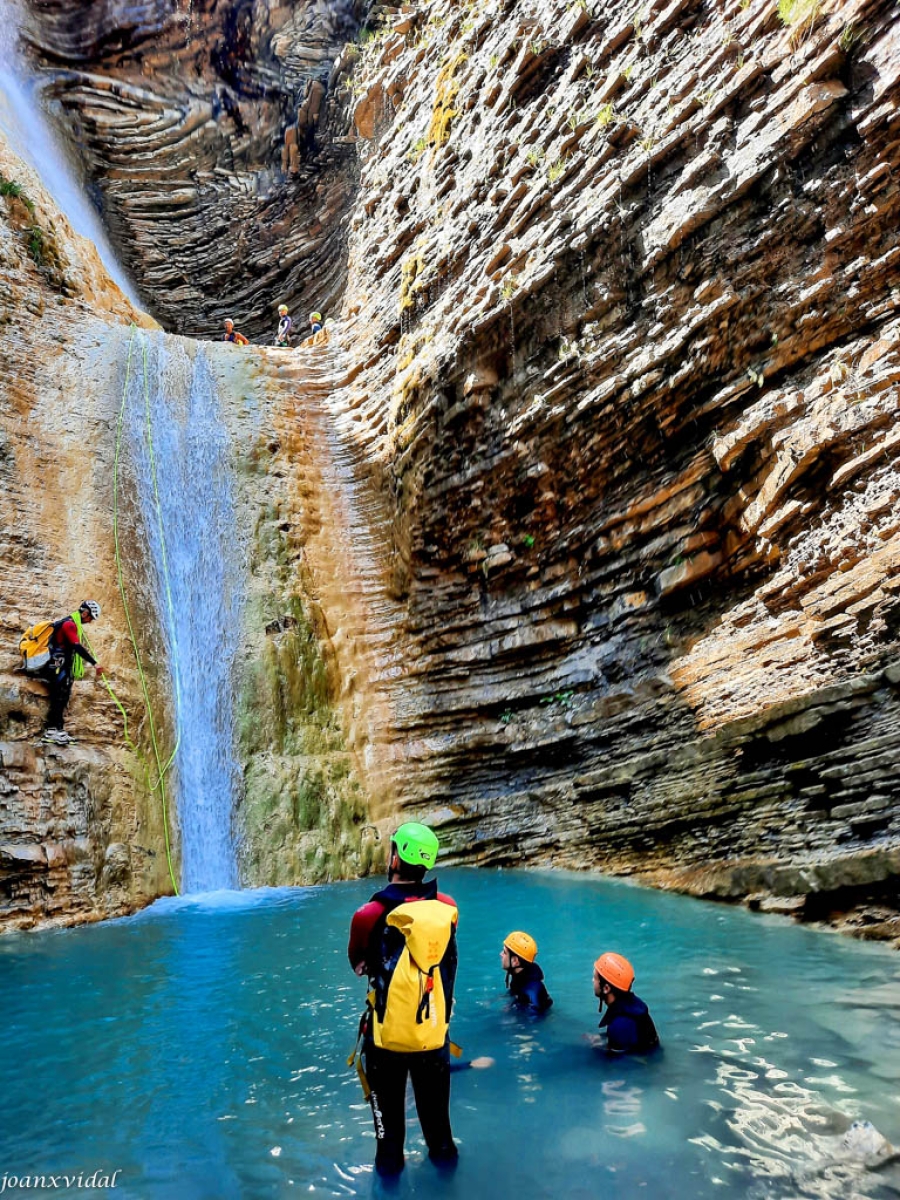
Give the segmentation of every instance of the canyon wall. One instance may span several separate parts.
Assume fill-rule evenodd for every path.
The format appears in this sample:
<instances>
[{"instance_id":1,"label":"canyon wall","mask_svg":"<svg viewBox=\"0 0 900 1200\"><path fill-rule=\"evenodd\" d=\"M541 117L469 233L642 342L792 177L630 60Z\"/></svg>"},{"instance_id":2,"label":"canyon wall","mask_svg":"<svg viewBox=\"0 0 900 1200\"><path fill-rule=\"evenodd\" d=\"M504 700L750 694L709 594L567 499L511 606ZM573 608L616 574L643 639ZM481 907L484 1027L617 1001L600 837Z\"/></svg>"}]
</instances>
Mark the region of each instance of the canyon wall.
<instances>
[{"instance_id":1,"label":"canyon wall","mask_svg":"<svg viewBox=\"0 0 900 1200\"><path fill-rule=\"evenodd\" d=\"M353 0L298 0L276 5L264 0L158 0L128 5L112 0L25 2L20 5L23 41L42 83L44 101L76 148L124 266L138 283L143 301L169 331L216 337L226 316L255 338L277 327L277 304L333 303L343 283L345 232L336 217L353 192L355 154L330 129L326 99L335 82L334 59L356 26ZM310 269L316 281L316 297L310 297Z\"/></svg>"},{"instance_id":2,"label":"canyon wall","mask_svg":"<svg viewBox=\"0 0 900 1200\"><path fill-rule=\"evenodd\" d=\"M126 913L169 889L159 797L150 793L142 765L125 743L122 714L90 668L74 687L67 726L78 742L69 748L42 744L39 739L47 708L46 687L18 673L17 640L29 624L69 614L84 598L98 599L104 612L88 633L98 661L106 668L137 745L146 743L146 721L116 578L112 493L117 408L122 392L132 320L147 324L109 279L92 246L74 233L37 177L0 139L0 598L0 927L27 928L39 922L70 923ZM131 574L142 569L140 549L125 535L122 560ZM134 616L148 630L153 617L137 603Z\"/></svg>"},{"instance_id":3,"label":"canyon wall","mask_svg":"<svg viewBox=\"0 0 900 1200\"><path fill-rule=\"evenodd\" d=\"M291 156L302 121L293 109L265 146L230 138L233 172L217 168L224 117L200 107L196 138L183 99L171 126L143 118L136 70L154 94L182 95L165 62L117 33L69 48L65 4L35 6L28 35L92 169L111 227L130 247L154 311L177 328L212 329L228 305L261 334L265 298L288 283L304 305L331 307L328 339L288 351L222 351L254 361L247 414L229 421L237 442L250 581L247 660L238 679L245 882L298 882L377 862L377 837L402 815L435 821L452 861L596 867L666 886L818 916L866 901L865 932L895 937L900 831L895 763L900 743L900 478L896 419L900 376L898 22L888 2L648 3L627 14L612 3L471 4L380 8L356 47L327 46L328 75L309 157ZM230 182L246 171L272 181L246 190L239 229L267 230L272 194L283 235L249 244L235 233ZM219 9L167 47L180 67L219 29ZM282 64L304 43L281 8L270 17ZM122 160L129 123L140 126L140 153ZM200 59L188 94L219 77ZM224 246L221 274L211 275L210 245ZM91 9L121 30L114 4ZM248 32L240 53L268 55Z\"/></svg>"},{"instance_id":4,"label":"canyon wall","mask_svg":"<svg viewBox=\"0 0 900 1200\"><path fill-rule=\"evenodd\" d=\"M292 572L292 556L267 465L278 446L271 394L280 402L278 352L215 347L163 334L117 290L90 244L75 234L36 174L0 141L0 359L0 492L3 570L0 574L0 630L6 649L0 660L0 929L69 924L125 914L180 886L186 822L193 822L192 808L210 803L182 755L197 756L210 731L184 710L195 648L181 644L182 707L176 702L166 622L174 619L181 640L198 638L200 659L238 647L230 667L237 722L235 744L245 768L235 790L235 813L228 826L242 880L259 885L309 882L367 870L376 843L366 824L366 804L335 704L336 674L311 623L317 619ZM168 539L168 571L175 594L190 606L190 581L204 566L190 537L192 518L171 508L193 500L184 478L207 469L208 458L192 438L208 435L200 358L220 401L229 450L223 469L233 491L232 525L206 532L237 549L238 595L230 609L238 630L197 629L190 611L166 612L170 586L159 579L160 536ZM104 612L87 636L114 690L106 691L91 667L74 687L66 721L75 742L62 748L39 740L47 709L47 686L18 671L17 641L27 625L71 612L85 596L99 600ZM165 797L158 784L160 764L167 764ZM156 490L166 495L156 516L151 510ZM141 690L140 671L146 676L149 706ZM205 481L211 505L217 479Z\"/></svg>"},{"instance_id":5,"label":"canyon wall","mask_svg":"<svg viewBox=\"0 0 900 1200\"><path fill-rule=\"evenodd\" d=\"M373 490L392 499L392 535L382 543L394 598L403 605L407 669L385 792L407 812L437 821L456 861L592 866L698 892L820 914L864 896L888 904L870 923L891 935L900 847L897 776L900 522L897 417L900 358L898 199L900 28L890 4L710 5L674 1L624 13L615 4L425 5L387 17L353 77L352 107L361 163L340 337L357 364L334 398Z\"/></svg>"}]
</instances>

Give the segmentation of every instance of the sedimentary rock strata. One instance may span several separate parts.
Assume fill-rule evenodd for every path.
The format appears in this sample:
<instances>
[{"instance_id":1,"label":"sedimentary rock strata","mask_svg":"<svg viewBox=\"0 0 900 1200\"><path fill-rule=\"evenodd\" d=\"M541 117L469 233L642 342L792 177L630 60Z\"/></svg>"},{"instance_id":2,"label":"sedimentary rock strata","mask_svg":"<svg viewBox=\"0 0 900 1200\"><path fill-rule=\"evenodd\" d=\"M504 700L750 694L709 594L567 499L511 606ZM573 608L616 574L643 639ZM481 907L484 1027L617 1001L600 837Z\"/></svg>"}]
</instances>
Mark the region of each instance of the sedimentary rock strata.
<instances>
[{"instance_id":1,"label":"sedimentary rock strata","mask_svg":"<svg viewBox=\"0 0 900 1200\"><path fill-rule=\"evenodd\" d=\"M896 95L900 62L897 22L888 4L786 7L673 3L626 15L612 5L425 6L389 21L356 77L353 105L362 166L340 340L356 355L356 375L334 393L365 470L393 497L392 574L412 651L396 731L392 795L411 811L438 818L459 860L594 865L712 894L851 890L896 875L900 498L896 428L900 342Z\"/></svg>"},{"instance_id":2,"label":"sedimentary rock strata","mask_svg":"<svg viewBox=\"0 0 900 1200\"><path fill-rule=\"evenodd\" d=\"M626 14L614 3L473 3L383 9L359 54L328 48L335 65L309 70L300 9L251 10L225 65L186 70L223 15L211 13L197 40L165 22L161 43L190 83L167 78L167 56L94 35L72 50L63 5L37 8L27 30L55 96L85 119L83 141L113 228L139 262L156 310L179 328L200 308L211 326L222 315L210 293L250 320L271 290L315 278L318 295L343 296L325 344L258 356L260 406L268 424L248 440L266 505L254 552L279 559L261 590L271 611L253 651L257 674L242 696L293 697L327 743L332 730L315 715L317 685L294 686L295 658L324 673L320 699L341 704L344 738L325 748L334 764L350 750L367 790L366 814L347 792L318 859L303 800L287 786L291 757L310 748L291 720L243 746L253 829L247 877L285 880L281 866L266 877L266 831L315 873L345 851L362 866L378 857L368 841L404 812L437 821L454 861L595 866L668 886L821 916L870 896L886 907L873 927L890 936L900 843L896 770L900 736L900 458L896 433L900 373L898 23L889 3L650 3ZM211 80L233 100L272 59L294 89L292 115L275 139L272 94L251 98L261 137L207 108ZM231 232L269 219L252 245ZM235 165L220 173L226 121ZM299 152L313 121L319 158ZM158 31L160 18L149 6L139 19ZM134 82L143 61L149 96Z\"/></svg>"},{"instance_id":3,"label":"sedimentary rock strata","mask_svg":"<svg viewBox=\"0 0 900 1200\"><path fill-rule=\"evenodd\" d=\"M352 150L335 139L323 100L336 79L333 67L340 48L355 28L352 0L274 5L251 0L225 4L204 0L136 4L102 0L86 5L68 0L24 4L22 35L43 82L44 98L75 145L106 223L145 303L170 331L211 336L229 315L253 338L272 337L281 300L300 310L332 304L342 281L344 240L339 218L353 185Z\"/></svg>"},{"instance_id":4,"label":"sedimentary rock strata","mask_svg":"<svg viewBox=\"0 0 900 1200\"><path fill-rule=\"evenodd\" d=\"M121 390L130 319L143 320L108 278L92 246L74 234L32 171L0 140L0 580L0 926L28 928L39 922L71 923L127 913L167 890L164 843L159 805L124 738L120 711L89 668L85 679L74 686L68 726L78 743L64 749L39 742L47 706L46 687L17 673L17 643L23 630L36 621L62 617L88 596L101 601L102 620L90 630L91 643L129 717L132 737L141 744L145 720L116 584L111 495L116 396ZM125 560L136 562L132 547L125 547Z\"/></svg>"}]
</instances>

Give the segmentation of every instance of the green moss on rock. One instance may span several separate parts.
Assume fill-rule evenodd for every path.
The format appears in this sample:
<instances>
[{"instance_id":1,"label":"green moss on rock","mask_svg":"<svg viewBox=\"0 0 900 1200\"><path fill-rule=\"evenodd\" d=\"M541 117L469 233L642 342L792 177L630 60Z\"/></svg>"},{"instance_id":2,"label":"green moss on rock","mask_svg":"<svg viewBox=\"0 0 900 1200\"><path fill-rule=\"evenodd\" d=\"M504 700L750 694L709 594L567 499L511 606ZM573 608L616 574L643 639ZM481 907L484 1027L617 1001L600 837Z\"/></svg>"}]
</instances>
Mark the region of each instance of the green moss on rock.
<instances>
[{"instance_id":1,"label":"green moss on rock","mask_svg":"<svg viewBox=\"0 0 900 1200\"><path fill-rule=\"evenodd\" d=\"M237 709L239 754L244 766L244 784L240 815L242 830L239 854L243 879L247 884L275 886L318 882L366 872L371 867L376 845L367 824L366 802L339 724L329 669L311 620L299 595L268 595L249 605L249 628L266 632L255 658L245 668ZM285 541L274 509L261 514L255 533L254 558L283 580L289 574Z\"/></svg>"}]
</instances>

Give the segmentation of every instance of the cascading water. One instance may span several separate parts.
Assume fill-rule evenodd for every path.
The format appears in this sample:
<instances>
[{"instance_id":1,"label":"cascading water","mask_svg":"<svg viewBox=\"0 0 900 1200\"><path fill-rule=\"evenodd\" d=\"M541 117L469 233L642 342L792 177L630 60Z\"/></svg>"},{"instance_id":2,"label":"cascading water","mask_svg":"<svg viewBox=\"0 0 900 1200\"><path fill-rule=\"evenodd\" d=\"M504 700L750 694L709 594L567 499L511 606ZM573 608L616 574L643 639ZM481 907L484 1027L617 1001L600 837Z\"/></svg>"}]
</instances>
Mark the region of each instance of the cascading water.
<instances>
[{"instance_id":1,"label":"cascading water","mask_svg":"<svg viewBox=\"0 0 900 1200\"><path fill-rule=\"evenodd\" d=\"M232 669L236 647L239 567L234 547L234 514L226 432L221 422L217 391L203 351L179 339L141 336L142 349L135 352L126 410L127 444L155 578L156 606L163 629L179 737L174 766L182 858L182 891L199 892L236 887L237 879L231 824L238 769L233 754Z\"/></svg>"},{"instance_id":2,"label":"cascading water","mask_svg":"<svg viewBox=\"0 0 900 1200\"><path fill-rule=\"evenodd\" d=\"M138 334L126 405L126 436L154 581L155 605L162 628L179 740L168 790L176 795L182 859L182 889L194 893L234 887L238 884L231 825L237 769L232 750L233 728L231 678L237 623L237 568L231 542L234 518L227 461L227 436L220 422L215 386L202 350L190 355L185 342ZM17 13L9 0L0 0L0 128L18 155L31 164L74 229L94 243L110 275L137 307L137 300L108 243L100 221L85 196L39 107L37 91L19 62Z\"/></svg>"},{"instance_id":3,"label":"cascading water","mask_svg":"<svg viewBox=\"0 0 900 1200\"><path fill-rule=\"evenodd\" d=\"M35 84L29 80L17 53L19 32L15 7L6 0L0 0L0 129L20 157L33 167L75 231L93 242L108 273L121 290L136 307L141 307L134 289L115 257L99 217L89 203L69 164L65 150L53 133L41 109Z\"/></svg>"}]
</instances>

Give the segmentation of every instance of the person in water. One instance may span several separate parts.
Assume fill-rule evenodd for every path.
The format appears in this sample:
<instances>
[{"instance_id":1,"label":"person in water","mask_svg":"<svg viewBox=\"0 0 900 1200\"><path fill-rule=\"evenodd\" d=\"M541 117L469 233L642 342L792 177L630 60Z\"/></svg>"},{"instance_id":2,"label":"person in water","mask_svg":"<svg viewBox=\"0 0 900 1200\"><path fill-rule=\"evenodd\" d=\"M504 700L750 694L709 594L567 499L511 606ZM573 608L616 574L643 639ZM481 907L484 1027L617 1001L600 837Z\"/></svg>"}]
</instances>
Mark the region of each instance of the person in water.
<instances>
[{"instance_id":1,"label":"person in water","mask_svg":"<svg viewBox=\"0 0 900 1200\"><path fill-rule=\"evenodd\" d=\"M538 945L529 934L521 931L514 931L505 938L500 955L501 965L506 973L506 986L517 1008L533 1014L542 1014L552 1006L553 1002L544 983L543 972L536 962Z\"/></svg>"},{"instance_id":2,"label":"person in water","mask_svg":"<svg viewBox=\"0 0 900 1200\"><path fill-rule=\"evenodd\" d=\"M278 347L289 347L293 325L292 319L289 315L288 305L282 304L278 308L279 321L274 344Z\"/></svg>"},{"instance_id":3,"label":"person in water","mask_svg":"<svg viewBox=\"0 0 900 1200\"><path fill-rule=\"evenodd\" d=\"M440 844L432 829L413 821L399 826L391 842L388 861L388 886L377 892L352 918L348 948L349 963L358 976L368 975L370 987L361 1027L363 1072L370 1094L376 1137L375 1169L381 1176L396 1176L403 1170L407 1079L411 1078L419 1120L432 1162L444 1167L454 1166L458 1155L452 1136L449 1115L450 1085L449 1023L457 964L456 927L458 914L452 897L439 892L436 881L423 878L435 864Z\"/></svg>"},{"instance_id":4,"label":"person in water","mask_svg":"<svg viewBox=\"0 0 900 1200\"><path fill-rule=\"evenodd\" d=\"M224 324L225 332L224 337L224 341L243 345L248 345L249 341L244 335L235 329L233 320L229 319L225 319Z\"/></svg>"},{"instance_id":5,"label":"person in water","mask_svg":"<svg viewBox=\"0 0 900 1200\"><path fill-rule=\"evenodd\" d=\"M600 1001L599 1012L606 1006L606 1012L598 1026L606 1033L606 1050L611 1054L634 1053L646 1053L659 1045L658 1035L646 1004L631 991L635 974L629 961L618 953L606 952L595 961L593 975L593 991Z\"/></svg>"},{"instance_id":6,"label":"person in water","mask_svg":"<svg viewBox=\"0 0 900 1200\"><path fill-rule=\"evenodd\" d=\"M323 321L322 314L318 312L314 312L310 314L310 324L311 334L314 335L320 332L323 327Z\"/></svg>"}]
</instances>

